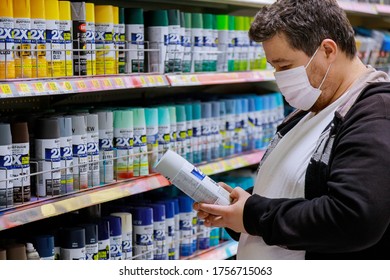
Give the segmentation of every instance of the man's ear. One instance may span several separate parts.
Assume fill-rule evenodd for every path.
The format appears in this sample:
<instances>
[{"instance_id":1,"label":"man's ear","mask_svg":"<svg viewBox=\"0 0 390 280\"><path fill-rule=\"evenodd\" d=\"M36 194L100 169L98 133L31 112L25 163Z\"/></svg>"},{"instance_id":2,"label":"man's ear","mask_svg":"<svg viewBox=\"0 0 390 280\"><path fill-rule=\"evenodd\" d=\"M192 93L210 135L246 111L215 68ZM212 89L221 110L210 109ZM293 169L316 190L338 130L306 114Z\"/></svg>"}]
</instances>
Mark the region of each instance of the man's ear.
<instances>
[{"instance_id":1,"label":"man's ear","mask_svg":"<svg viewBox=\"0 0 390 280\"><path fill-rule=\"evenodd\" d=\"M330 63L332 63L336 60L336 56L337 56L339 50L337 44L331 39L326 39L322 41L321 46L325 51L325 55L327 60L329 60Z\"/></svg>"}]
</instances>

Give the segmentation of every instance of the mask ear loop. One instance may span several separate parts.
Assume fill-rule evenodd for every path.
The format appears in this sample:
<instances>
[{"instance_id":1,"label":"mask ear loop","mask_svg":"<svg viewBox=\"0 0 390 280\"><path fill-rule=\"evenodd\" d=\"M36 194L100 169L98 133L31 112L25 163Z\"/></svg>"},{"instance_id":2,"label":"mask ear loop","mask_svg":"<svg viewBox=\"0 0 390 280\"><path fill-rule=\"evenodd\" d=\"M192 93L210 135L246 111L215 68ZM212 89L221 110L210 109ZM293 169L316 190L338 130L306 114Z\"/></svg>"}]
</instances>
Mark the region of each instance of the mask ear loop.
<instances>
[{"instance_id":1,"label":"mask ear loop","mask_svg":"<svg viewBox=\"0 0 390 280\"><path fill-rule=\"evenodd\" d=\"M306 64L305 69L307 69L307 68L310 64L319 50L321 48L319 47L318 47L313 55L310 59L308 63Z\"/></svg>"},{"instance_id":2,"label":"mask ear loop","mask_svg":"<svg viewBox=\"0 0 390 280\"><path fill-rule=\"evenodd\" d=\"M327 77L329 72L332 65L333 64L330 64L322 81L319 87L318 86L318 90L319 88L320 90Z\"/></svg>"}]
</instances>

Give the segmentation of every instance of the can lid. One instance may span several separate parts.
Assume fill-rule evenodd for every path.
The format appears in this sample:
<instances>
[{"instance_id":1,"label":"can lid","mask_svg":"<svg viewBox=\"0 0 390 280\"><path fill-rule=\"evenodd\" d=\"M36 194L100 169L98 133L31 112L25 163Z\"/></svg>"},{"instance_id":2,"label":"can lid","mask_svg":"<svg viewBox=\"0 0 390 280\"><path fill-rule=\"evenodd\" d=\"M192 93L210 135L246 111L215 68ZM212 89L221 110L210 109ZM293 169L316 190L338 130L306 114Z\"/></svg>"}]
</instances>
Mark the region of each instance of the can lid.
<instances>
[{"instance_id":1,"label":"can lid","mask_svg":"<svg viewBox=\"0 0 390 280\"><path fill-rule=\"evenodd\" d=\"M174 208L174 214L177 215L180 213L179 208L179 199L177 198L170 198L172 199L168 199L165 201L173 202Z\"/></svg>"},{"instance_id":2,"label":"can lid","mask_svg":"<svg viewBox=\"0 0 390 280\"><path fill-rule=\"evenodd\" d=\"M264 106L263 101L264 101L262 96L256 96L255 99L255 107L256 111L258 111L263 110Z\"/></svg>"},{"instance_id":3,"label":"can lid","mask_svg":"<svg viewBox=\"0 0 390 280\"><path fill-rule=\"evenodd\" d=\"M248 113L249 109L249 105L248 100L247 98L242 98L241 100L242 112L244 113Z\"/></svg>"},{"instance_id":4,"label":"can lid","mask_svg":"<svg viewBox=\"0 0 390 280\"><path fill-rule=\"evenodd\" d=\"M59 8L61 12L60 14L59 12L59 19L61 20L68 21L72 20L71 13L71 6L69 1L59 1Z\"/></svg>"},{"instance_id":5,"label":"can lid","mask_svg":"<svg viewBox=\"0 0 390 280\"><path fill-rule=\"evenodd\" d=\"M110 235L111 236L118 236L122 235L122 231L121 218L116 216L112 216L110 215L108 216L102 217L103 220L107 220L109 221Z\"/></svg>"},{"instance_id":6,"label":"can lid","mask_svg":"<svg viewBox=\"0 0 390 280\"><path fill-rule=\"evenodd\" d=\"M230 16L229 14L228 19L228 29L231 30L235 30L235 16Z\"/></svg>"},{"instance_id":7,"label":"can lid","mask_svg":"<svg viewBox=\"0 0 390 280\"><path fill-rule=\"evenodd\" d=\"M128 129L132 129L133 127L133 112L129 110L117 110L115 111L114 112L114 128L119 129L124 129L124 128Z\"/></svg>"},{"instance_id":8,"label":"can lid","mask_svg":"<svg viewBox=\"0 0 390 280\"><path fill-rule=\"evenodd\" d=\"M245 29L243 29L249 31L252 21L253 18L249 17L245 17Z\"/></svg>"},{"instance_id":9,"label":"can lid","mask_svg":"<svg viewBox=\"0 0 390 280\"><path fill-rule=\"evenodd\" d=\"M271 108L271 99L269 95L265 95L264 97L263 95L263 106L264 110L270 110Z\"/></svg>"},{"instance_id":10,"label":"can lid","mask_svg":"<svg viewBox=\"0 0 390 280\"><path fill-rule=\"evenodd\" d=\"M185 110L186 116L187 121L191 121L193 118L193 110L192 105L191 103L187 103L183 106L185 106Z\"/></svg>"},{"instance_id":11,"label":"can lid","mask_svg":"<svg viewBox=\"0 0 390 280\"><path fill-rule=\"evenodd\" d=\"M45 0L45 11L47 11L45 15L46 16L46 20L58 20L60 19L59 10L59 4L58 0Z\"/></svg>"},{"instance_id":12,"label":"can lid","mask_svg":"<svg viewBox=\"0 0 390 280\"><path fill-rule=\"evenodd\" d=\"M11 0L7 0L5 1L1 1L0 17L8 17L12 18L14 13L13 8L13 1Z\"/></svg>"},{"instance_id":13,"label":"can lid","mask_svg":"<svg viewBox=\"0 0 390 280\"><path fill-rule=\"evenodd\" d=\"M119 24L119 7L115 6L112 6L113 12L113 23L115 24Z\"/></svg>"},{"instance_id":14,"label":"can lid","mask_svg":"<svg viewBox=\"0 0 390 280\"><path fill-rule=\"evenodd\" d=\"M203 28L206 29L211 29L213 28L213 24L212 20L213 20L212 14L203 14Z\"/></svg>"},{"instance_id":15,"label":"can lid","mask_svg":"<svg viewBox=\"0 0 390 280\"><path fill-rule=\"evenodd\" d=\"M143 108L137 108L132 110L133 112L133 119L134 127L145 127L146 129L145 113L145 109Z\"/></svg>"},{"instance_id":16,"label":"can lid","mask_svg":"<svg viewBox=\"0 0 390 280\"><path fill-rule=\"evenodd\" d=\"M71 115L72 123L72 135L83 135L87 133L87 128L86 124L85 117L80 115L73 115L72 117Z\"/></svg>"},{"instance_id":17,"label":"can lid","mask_svg":"<svg viewBox=\"0 0 390 280\"><path fill-rule=\"evenodd\" d=\"M86 245L89 245L98 243L98 225L93 223L88 223L86 224L81 224L80 227L84 228L85 232L85 241Z\"/></svg>"},{"instance_id":18,"label":"can lid","mask_svg":"<svg viewBox=\"0 0 390 280\"><path fill-rule=\"evenodd\" d=\"M38 119L36 125L35 124L36 129L35 136L36 139L53 139L60 138L60 131L57 118L44 118L42 119Z\"/></svg>"},{"instance_id":19,"label":"can lid","mask_svg":"<svg viewBox=\"0 0 390 280\"><path fill-rule=\"evenodd\" d=\"M98 115L96 114L86 114L85 116L87 128L87 133L97 133L99 128L98 121Z\"/></svg>"},{"instance_id":20,"label":"can lid","mask_svg":"<svg viewBox=\"0 0 390 280\"><path fill-rule=\"evenodd\" d=\"M154 203L150 204L146 204L145 206L150 207L153 209L153 221L156 222L161 222L165 221L166 217L165 205L162 203Z\"/></svg>"},{"instance_id":21,"label":"can lid","mask_svg":"<svg viewBox=\"0 0 390 280\"><path fill-rule=\"evenodd\" d=\"M216 101L212 102L212 117L215 118L219 118L220 116L220 103L219 101Z\"/></svg>"},{"instance_id":22,"label":"can lid","mask_svg":"<svg viewBox=\"0 0 390 280\"><path fill-rule=\"evenodd\" d=\"M244 17L242 16L236 16L235 19L235 29L236 31L240 31L244 30Z\"/></svg>"},{"instance_id":23,"label":"can lid","mask_svg":"<svg viewBox=\"0 0 390 280\"><path fill-rule=\"evenodd\" d=\"M61 229L61 247L63 248L72 249L77 248L81 248L85 247L85 229L81 227L72 227L70 228L65 228Z\"/></svg>"},{"instance_id":24,"label":"can lid","mask_svg":"<svg viewBox=\"0 0 390 280\"><path fill-rule=\"evenodd\" d=\"M194 200L192 199L188 196L179 196L179 209L180 213L188 213L193 211L193 206Z\"/></svg>"},{"instance_id":25,"label":"can lid","mask_svg":"<svg viewBox=\"0 0 390 280\"><path fill-rule=\"evenodd\" d=\"M253 112L256 111L255 104L255 99L252 95L251 97L248 97L248 110L249 112Z\"/></svg>"},{"instance_id":26,"label":"can lid","mask_svg":"<svg viewBox=\"0 0 390 280\"><path fill-rule=\"evenodd\" d=\"M30 0L30 6L31 18L34 19L45 19L45 0Z\"/></svg>"},{"instance_id":27,"label":"can lid","mask_svg":"<svg viewBox=\"0 0 390 280\"><path fill-rule=\"evenodd\" d=\"M138 24L142 25L144 24L144 20L143 9L139 8L126 8L125 11L125 23L128 24Z\"/></svg>"},{"instance_id":28,"label":"can lid","mask_svg":"<svg viewBox=\"0 0 390 280\"><path fill-rule=\"evenodd\" d=\"M173 125L171 124L176 124L177 122L176 111L176 107L174 106L168 106L170 118L170 124Z\"/></svg>"},{"instance_id":29,"label":"can lid","mask_svg":"<svg viewBox=\"0 0 390 280\"><path fill-rule=\"evenodd\" d=\"M96 113L98 116L98 122L99 130L113 130L113 112L111 111L97 111Z\"/></svg>"},{"instance_id":30,"label":"can lid","mask_svg":"<svg viewBox=\"0 0 390 280\"><path fill-rule=\"evenodd\" d=\"M40 257L45 258L54 256L54 236L52 235L38 235L40 236L35 236L33 242L34 246L39 254Z\"/></svg>"},{"instance_id":31,"label":"can lid","mask_svg":"<svg viewBox=\"0 0 390 280\"><path fill-rule=\"evenodd\" d=\"M190 13L184 13L184 27L187 28L191 28L192 26L192 14Z\"/></svg>"},{"instance_id":32,"label":"can lid","mask_svg":"<svg viewBox=\"0 0 390 280\"><path fill-rule=\"evenodd\" d=\"M187 160L182 157L175 152L171 150L167 150L161 158L157 163L155 167L156 171L157 171L164 175L169 180L173 180L171 179L175 178L182 168L186 165L190 165Z\"/></svg>"},{"instance_id":33,"label":"can lid","mask_svg":"<svg viewBox=\"0 0 390 280\"><path fill-rule=\"evenodd\" d=\"M229 30L229 16L227 15L216 15L217 29L220 30Z\"/></svg>"},{"instance_id":34,"label":"can lid","mask_svg":"<svg viewBox=\"0 0 390 280\"><path fill-rule=\"evenodd\" d=\"M180 25L180 11L175 9L171 9L167 11L168 13L168 25Z\"/></svg>"},{"instance_id":35,"label":"can lid","mask_svg":"<svg viewBox=\"0 0 390 280\"><path fill-rule=\"evenodd\" d=\"M12 140L13 143L28 143L29 141L29 137L28 126L27 122L16 122L11 124L11 128Z\"/></svg>"},{"instance_id":36,"label":"can lid","mask_svg":"<svg viewBox=\"0 0 390 280\"><path fill-rule=\"evenodd\" d=\"M114 18L113 9L111 5L95 5L95 23L106 23L113 24L114 22Z\"/></svg>"},{"instance_id":37,"label":"can lid","mask_svg":"<svg viewBox=\"0 0 390 280\"><path fill-rule=\"evenodd\" d=\"M202 107L200 102L196 102L192 104L193 112L193 120L200 120L202 117Z\"/></svg>"},{"instance_id":38,"label":"can lid","mask_svg":"<svg viewBox=\"0 0 390 280\"><path fill-rule=\"evenodd\" d=\"M236 114L236 104L235 106L236 100L232 99L227 99L226 101L225 99L226 110L226 114Z\"/></svg>"},{"instance_id":39,"label":"can lid","mask_svg":"<svg viewBox=\"0 0 390 280\"><path fill-rule=\"evenodd\" d=\"M180 12L180 24L181 28L185 28L185 13L184 12Z\"/></svg>"},{"instance_id":40,"label":"can lid","mask_svg":"<svg viewBox=\"0 0 390 280\"><path fill-rule=\"evenodd\" d=\"M121 218L122 234L132 232L132 214L127 212L116 212L109 214L112 216L120 217Z\"/></svg>"},{"instance_id":41,"label":"can lid","mask_svg":"<svg viewBox=\"0 0 390 280\"><path fill-rule=\"evenodd\" d=\"M95 7L93 3L86 3L86 21L89 22L93 22L94 24L95 20Z\"/></svg>"},{"instance_id":42,"label":"can lid","mask_svg":"<svg viewBox=\"0 0 390 280\"><path fill-rule=\"evenodd\" d=\"M242 106L243 104L241 99L236 99L235 102L235 112L236 114L240 114L243 113L243 106Z\"/></svg>"},{"instance_id":43,"label":"can lid","mask_svg":"<svg viewBox=\"0 0 390 280\"><path fill-rule=\"evenodd\" d=\"M59 117L57 118L60 131L60 137L67 137L72 136L72 121L71 117Z\"/></svg>"},{"instance_id":44,"label":"can lid","mask_svg":"<svg viewBox=\"0 0 390 280\"><path fill-rule=\"evenodd\" d=\"M148 11L144 13L145 22L147 26L168 26L168 11L166 10L155 10L151 11Z\"/></svg>"},{"instance_id":45,"label":"can lid","mask_svg":"<svg viewBox=\"0 0 390 280\"><path fill-rule=\"evenodd\" d=\"M147 108L145 109L146 125L148 127L157 127L158 125L158 108Z\"/></svg>"},{"instance_id":46,"label":"can lid","mask_svg":"<svg viewBox=\"0 0 390 280\"><path fill-rule=\"evenodd\" d=\"M212 116L212 106L211 102L203 102L201 103L202 109L201 108L202 112L202 117L203 119L207 118L211 118Z\"/></svg>"},{"instance_id":47,"label":"can lid","mask_svg":"<svg viewBox=\"0 0 390 280\"><path fill-rule=\"evenodd\" d=\"M162 200L160 201L156 201L157 205L159 203L161 203L165 205L165 218L168 219L173 218L174 216L175 209L174 202L173 200Z\"/></svg>"},{"instance_id":48,"label":"can lid","mask_svg":"<svg viewBox=\"0 0 390 280\"><path fill-rule=\"evenodd\" d=\"M220 105L220 116L225 116L226 114L226 105L224 101L219 101Z\"/></svg>"},{"instance_id":49,"label":"can lid","mask_svg":"<svg viewBox=\"0 0 390 280\"><path fill-rule=\"evenodd\" d=\"M18 0L17 3L17 5L14 5L13 10L13 17L16 18L29 18L31 17L30 10L30 0ZM1 8L3 8L3 5L1 5ZM4 2L3 0L2 2ZM10 2L12 2L11 0Z\"/></svg>"},{"instance_id":50,"label":"can lid","mask_svg":"<svg viewBox=\"0 0 390 280\"><path fill-rule=\"evenodd\" d=\"M98 240L105 240L109 239L110 235L110 224L108 220L104 219L100 219L98 222Z\"/></svg>"},{"instance_id":51,"label":"can lid","mask_svg":"<svg viewBox=\"0 0 390 280\"><path fill-rule=\"evenodd\" d=\"M153 209L150 207L132 207L128 210L132 213L133 225L136 226L143 226L152 225L153 223Z\"/></svg>"},{"instance_id":52,"label":"can lid","mask_svg":"<svg viewBox=\"0 0 390 280\"><path fill-rule=\"evenodd\" d=\"M177 105L175 106L176 108L176 114L177 122L185 122L187 121L186 114L186 110L184 105Z\"/></svg>"},{"instance_id":53,"label":"can lid","mask_svg":"<svg viewBox=\"0 0 390 280\"><path fill-rule=\"evenodd\" d=\"M158 107L158 125L161 126L169 126L170 124L170 113L168 108L166 107Z\"/></svg>"},{"instance_id":54,"label":"can lid","mask_svg":"<svg viewBox=\"0 0 390 280\"><path fill-rule=\"evenodd\" d=\"M119 9L119 24L125 24L125 9L121 7Z\"/></svg>"},{"instance_id":55,"label":"can lid","mask_svg":"<svg viewBox=\"0 0 390 280\"><path fill-rule=\"evenodd\" d=\"M202 30L203 26L203 17L201 13L192 13L191 18L191 24L192 28L201 28Z\"/></svg>"},{"instance_id":56,"label":"can lid","mask_svg":"<svg viewBox=\"0 0 390 280\"><path fill-rule=\"evenodd\" d=\"M212 14L212 29L214 30L218 30L217 27L217 16L214 14Z\"/></svg>"},{"instance_id":57,"label":"can lid","mask_svg":"<svg viewBox=\"0 0 390 280\"><path fill-rule=\"evenodd\" d=\"M86 3L84 2L72 2L71 5L72 20L75 21L86 21Z\"/></svg>"}]
</instances>

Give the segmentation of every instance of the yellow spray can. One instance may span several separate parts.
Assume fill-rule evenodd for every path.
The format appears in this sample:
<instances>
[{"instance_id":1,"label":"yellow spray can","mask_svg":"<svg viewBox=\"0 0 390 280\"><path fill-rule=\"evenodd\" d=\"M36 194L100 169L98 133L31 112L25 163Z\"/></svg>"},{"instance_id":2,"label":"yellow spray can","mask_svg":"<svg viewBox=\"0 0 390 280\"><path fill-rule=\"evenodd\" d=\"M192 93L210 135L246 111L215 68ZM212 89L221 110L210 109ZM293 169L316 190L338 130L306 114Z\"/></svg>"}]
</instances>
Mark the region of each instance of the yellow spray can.
<instances>
[{"instance_id":1,"label":"yellow spray can","mask_svg":"<svg viewBox=\"0 0 390 280\"><path fill-rule=\"evenodd\" d=\"M14 39L13 30L14 26L13 11L13 0L0 0L0 62L0 79L11 79L15 78L15 64L13 51L14 47Z\"/></svg>"},{"instance_id":2,"label":"yellow spray can","mask_svg":"<svg viewBox=\"0 0 390 280\"><path fill-rule=\"evenodd\" d=\"M114 27L114 32L113 39L114 37L115 54L115 74L118 74L119 72L119 46L120 42L119 37L119 8L116 6L112 6L113 12L114 21L113 19Z\"/></svg>"},{"instance_id":3,"label":"yellow spray can","mask_svg":"<svg viewBox=\"0 0 390 280\"><path fill-rule=\"evenodd\" d=\"M48 75L50 77L56 77L65 76L65 62L63 56L63 52L64 53L61 49L61 36L59 28L59 22L60 24L59 15L59 5L58 0L45 0L46 22L46 46L47 50L46 54Z\"/></svg>"},{"instance_id":4,"label":"yellow spray can","mask_svg":"<svg viewBox=\"0 0 390 280\"><path fill-rule=\"evenodd\" d=\"M87 47L86 45L87 53L87 75L95 75L96 73L96 60L95 39L95 12L94 10L95 8L93 3L86 3L86 39Z\"/></svg>"},{"instance_id":5,"label":"yellow spray can","mask_svg":"<svg viewBox=\"0 0 390 280\"><path fill-rule=\"evenodd\" d=\"M64 49L63 55L61 59L63 59L65 68L64 70L65 76L73 76L73 45L72 24L71 9L71 5L69 1L59 1L60 17L59 15L60 23L59 21L60 38L61 48Z\"/></svg>"},{"instance_id":6,"label":"yellow spray can","mask_svg":"<svg viewBox=\"0 0 390 280\"><path fill-rule=\"evenodd\" d=\"M46 30L45 7L45 0L31 0L31 45L33 50L32 55L32 77L37 78L42 78L47 77L47 71L46 48Z\"/></svg>"},{"instance_id":7,"label":"yellow spray can","mask_svg":"<svg viewBox=\"0 0 390 280\"><path fill-rule=\"evenodd\" d=\"M95 31L96 59L96 74L101 75L109 75L116 74L116 62L115 64L116 53L114 43L114 24L113 7L110 5L95 5Z\"/></svg>"},{"instance_id":8,"label":"yellow spray can","mask_svg":"<svg viewBox=\"0 0 390 280\"><path fill-rule=\"evenodd\" d=\"M32 67L31 44L31 23L30 4L30 0L14 0L13 12L14 10L14 45L15 53L14 51L15 61L15 78L32 78Z\"/></svg>"}]
</instances>

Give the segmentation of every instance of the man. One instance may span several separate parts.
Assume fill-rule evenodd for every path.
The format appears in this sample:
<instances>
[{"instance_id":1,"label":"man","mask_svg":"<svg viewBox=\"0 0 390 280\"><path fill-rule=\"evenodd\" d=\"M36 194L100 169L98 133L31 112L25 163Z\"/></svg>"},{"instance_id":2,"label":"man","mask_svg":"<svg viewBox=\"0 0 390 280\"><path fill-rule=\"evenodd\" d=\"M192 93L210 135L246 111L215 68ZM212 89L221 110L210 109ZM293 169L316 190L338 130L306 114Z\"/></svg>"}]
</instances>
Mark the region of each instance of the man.
<instances>
[{"instance_id":1,"label":"man","mask_svg":"<svg viewBox=\"0 0 390 280\"><path fill-rule=\"evenodd\" d=\"M385 74L365 65L357 58L353 29L335 0L280 0L270 6L261 9L252 24L249 34L252 39L263 44L267 60L274 68L277 85L288 103L297 109L279 127L277 132L260 164L252 195L239 188L232 189L227 185L221 184L231 192L232 205L224 206L195 203L194 207L207 226L227 227L240 235L237 259L390 259L390 95L389 77Z\"/></svg>"}]
</instances>

